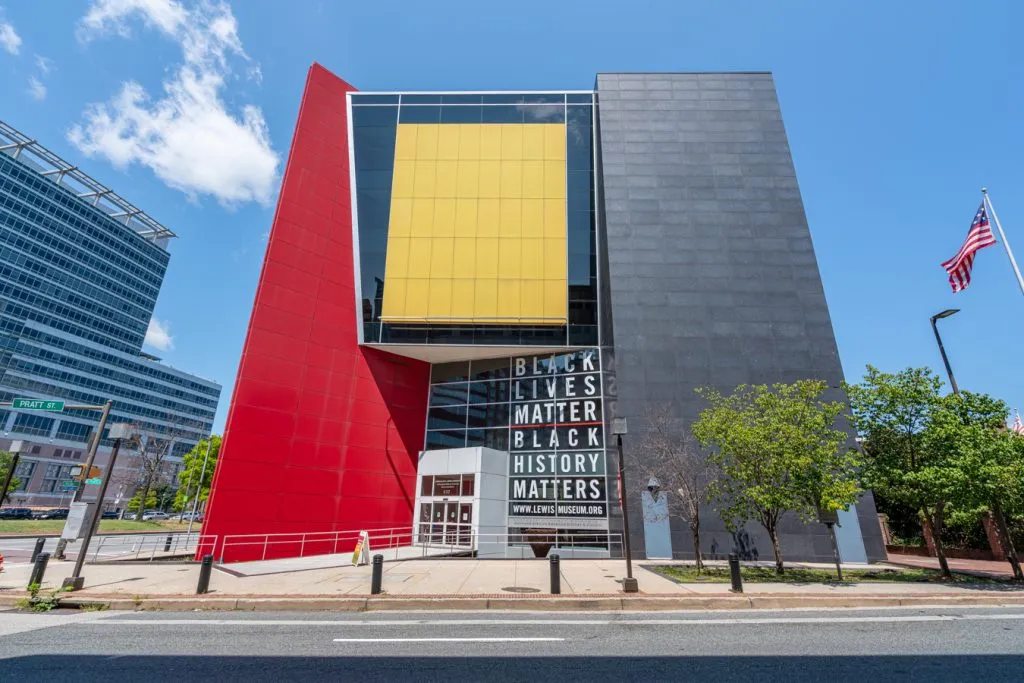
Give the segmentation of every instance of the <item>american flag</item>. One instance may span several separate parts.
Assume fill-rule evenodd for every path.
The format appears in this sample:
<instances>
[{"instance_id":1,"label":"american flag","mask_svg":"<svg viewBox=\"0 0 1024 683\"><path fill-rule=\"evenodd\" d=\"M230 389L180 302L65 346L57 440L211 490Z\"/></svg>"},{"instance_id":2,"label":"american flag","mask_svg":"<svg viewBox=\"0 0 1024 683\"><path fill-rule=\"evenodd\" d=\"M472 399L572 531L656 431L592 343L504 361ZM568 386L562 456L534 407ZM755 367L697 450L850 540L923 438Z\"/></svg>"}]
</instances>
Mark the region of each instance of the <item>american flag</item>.
<instances>
[{"instance_id":1,"label":"american flag","mask_svg":"<svg viewBox=\"0 0 1024 683\"><path fill-rule=\"evenodd\" d=\"M1024 435L1024 422L1022 422L1019 412L1015 411L1015 418L1011 427L1011 430L1015 433L1020 435Z\"/></svg>"},{"instance_id":2,"label":"american flag","mask_svg":"<svg viewBox=\"0 0 1024 683\"><path fill-rule=\"evenodd\" d=\"M949 275L949 281L954 293L961 291L969 285L971 280L971 272L976 252L981 249L996 244L996 240L991 230L984 201L973 219L965 243L956 255L941 265Z\"/></svg>"}]
</instances>

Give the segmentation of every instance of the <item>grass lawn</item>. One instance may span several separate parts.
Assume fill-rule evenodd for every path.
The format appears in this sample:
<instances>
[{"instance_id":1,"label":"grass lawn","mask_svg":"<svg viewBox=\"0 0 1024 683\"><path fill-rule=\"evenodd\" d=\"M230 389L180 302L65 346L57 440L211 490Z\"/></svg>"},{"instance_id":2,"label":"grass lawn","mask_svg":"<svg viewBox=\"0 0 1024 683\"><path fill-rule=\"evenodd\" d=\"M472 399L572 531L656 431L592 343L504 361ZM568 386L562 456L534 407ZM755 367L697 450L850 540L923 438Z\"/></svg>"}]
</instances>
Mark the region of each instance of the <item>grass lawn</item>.
<instances>
[{"instance_id":1,"label":"grass lawn","mask_svg":"<svg viewBox=\"0 0 1024 683\"><path fill-rule=\"evenodd\" d=\"M100 520L99 533L110 532L183 531L188 529L188 522L166 521L104 520ZM66 520L0 520L0 534L30 534L34 533L51 534L59 534L64 527ZM201 523L197 522L192 527L194 532L201 529Z\"/></svg>"},{"instance_id":2,"label":"grass lawn","mask_svg":"<svg viewBox=\"0 0 1024 683\"><path fill-rule=\"evenodd\" d=\"M777 575L774 567L750 566L741 566L741 573L744 582L755 583L836 583L836 570L797 568L786 568L782 576ZM863 582L899 582L926 583L931 582L948 583L937 570L910 568L902 569L886 568L843 570L844 583ZM730 574L727 567L707 567L698 575L696 567L674 565L649 567L654 571L672 580L682 583L730 583ZM1006 583L997 579L953 573L952 583Z\"/></svg>"}]
</instances>

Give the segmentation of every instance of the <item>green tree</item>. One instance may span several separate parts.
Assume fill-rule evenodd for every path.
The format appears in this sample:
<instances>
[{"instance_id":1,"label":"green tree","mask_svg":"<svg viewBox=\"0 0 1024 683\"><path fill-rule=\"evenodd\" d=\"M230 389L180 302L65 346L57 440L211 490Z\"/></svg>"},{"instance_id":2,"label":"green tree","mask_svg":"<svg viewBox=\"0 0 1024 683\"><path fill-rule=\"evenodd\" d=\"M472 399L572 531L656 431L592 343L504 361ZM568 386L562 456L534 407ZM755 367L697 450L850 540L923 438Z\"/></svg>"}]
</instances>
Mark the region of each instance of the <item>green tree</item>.
<instances>
[{"instance_id":1,"label":"green tree","mask_svg":"<svg viewBox=\"0 0 1024 683\"><path fill-rule=\"evenodd\" d=\"M170 482L166 482L156 485L153 489L157 499L156 509L161 510L165 510L173 501L176 495L176 491Z\"/></svg>"},{"instance_id":2,"label":"green tree","mask_svg":"<svg viewBox=\"0 0 1024 683\"><path fill-rule=\"evenodd\" d=\"M940 397L941 381L929 368L909 368L897 373L885 373L868 364L866 374L861 383L846 386L855 425L862 438L866 458L864 476L865 485L880 492L887 499L901 502L919 511L923 521L931 530L940 567L944 576L951 577L942 540L942 535L948 506L955 497L962 478L950 456L949 449L935 447L938 443L937 436L930 432L935 414L942 402Z\"/></svg>"},{"instance_id":3,"label":"green tree","mask_svg":"<svg viewBox=\"0 0 1024 683\"><path fill-rule=\"evenodd\" d=\"M829 510L847 509L854 502L861 491L858 481L859 454L844 445L849 441L849 434L836 426L846 407L842 402L821 399L829 385L819 380L803 380L790 384L740 386L728 397L709 387L697 390L712 406L703 411L692 427L693 434L703 446L711 448L709 458L724 475L715 485L715 496L722 519L734 530L750 519L756 519L766 530L772 542L777 574L785 571L778 537L778 525L784 513L793 512L805 520L813 520L819 507Z\"/></svg>"},{"instance_id":4,"label":"green tree","mask_svg":"<svg viewBox=\"0 0 1024 683\"><path fill-rule=\"evenodd\" d=\"M143 513L147 510L155 509L157 505L157 496L155 490L148 490L144 506L140 506L142 492L138 491L127 503L127 510L138 513L135 519L140 520Z\"/></svg>"},{"instance_id":5,"label":"green tree","mask_svg":"<svg viewBox=\"0 0 1024 683\"><path fill-rule=\"evenodd\" d=\"M211 438L200 440L183 458L183 466L178 475L179 486L174 503L174 510L178 511L189 512L198 492L200 505L208 498L222 439L214 434ZM208 462L206 459L208 443L209 445L209 455Z\"/></svg>"},{"instance_id":6,"label":"green tree","mask_svg":"<svg viewBox=\"0 0 1024 683\"><path fill-rule=\"evenodd\" d=\"M14 455L5 451L0 451L0 486L2 486L14 465ZM20 478L15 476L11 478L10 484L3 500L0 500L0 504L10 501L10 492L17 491L21 483Z\"/></svg>"},{"instance_id":7,"label":"green tree","mask_svg":"<svg viewBox=\"0 0 1024 683\"><path fill-rule=\"evenodd\" d=\"M1005 551L1005 559L1010 563L1015 579L1024 581L1024 577L1006 522L1006 511L1019 510L1024 491L1024 450L1018 445L1022 438L1005 429L1008 408L1004 402L983 394L962 392L943 397L936 406L930 427L925 433L925 445L953 469L957 484L952 492L951 503L957 510L971 514L975 520L986 510L990 510Z\"/></svg>"}]
</instances>

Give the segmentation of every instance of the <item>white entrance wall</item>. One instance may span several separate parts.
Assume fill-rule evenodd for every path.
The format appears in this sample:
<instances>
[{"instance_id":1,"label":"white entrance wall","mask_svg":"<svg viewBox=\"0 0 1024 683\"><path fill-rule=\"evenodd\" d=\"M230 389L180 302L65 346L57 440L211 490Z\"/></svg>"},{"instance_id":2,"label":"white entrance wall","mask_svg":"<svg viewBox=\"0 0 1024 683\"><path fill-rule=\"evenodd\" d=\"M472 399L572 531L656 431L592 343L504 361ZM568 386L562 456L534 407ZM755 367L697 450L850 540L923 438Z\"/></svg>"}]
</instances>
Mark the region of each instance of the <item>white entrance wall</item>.
<instances>
[{"instance_id":1,"label":"white entrance wall","mask_svg":"<svg viewBox=\"0 0 1024 683\"><path fill-rule=\"evenodd\" d=\"M481 447L424 451L420 453L417 476L416 499L413 522L415 543L426 542L420 538L419 516L422 504L432 502L451 502L472 503L472 543L478 557L505 557L507 525L508 497L507 473L509 456L507 452ZM472 496L443 496L423 495L423 476L474 474L475 480Z\"/></svg>"}]
</instances>

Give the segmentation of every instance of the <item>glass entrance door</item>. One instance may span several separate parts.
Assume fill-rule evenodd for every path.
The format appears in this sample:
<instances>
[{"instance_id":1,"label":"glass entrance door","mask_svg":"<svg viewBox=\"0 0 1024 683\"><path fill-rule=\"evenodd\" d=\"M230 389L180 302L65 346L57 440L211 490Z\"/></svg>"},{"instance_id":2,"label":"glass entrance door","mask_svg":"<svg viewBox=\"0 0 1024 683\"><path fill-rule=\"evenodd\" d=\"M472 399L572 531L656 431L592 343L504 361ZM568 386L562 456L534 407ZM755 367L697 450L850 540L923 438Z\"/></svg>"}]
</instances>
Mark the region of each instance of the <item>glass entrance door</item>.
<instances>
[{"instance_id":1,"label":"glass entrance door","mask_svg":"<svg viewBox=\"0 0 1024 683\"><path fill-rule=\"evenodd\" d=\"M458 537L458 510L459 504L455 502L444 503L445 515L445 526L444 541L445 545L456 545Z\"/></svg>"},{"instance_id":2,"label":"glass entrance door","mask_svg":"<svg viewBox=\"0 0 1024 683\"><path fill-rule=\"evenodd\" d=\"M430 538L430 542L440 544L444 542L444 525L445 521L444 510L444 503L433 503L432 521Z\"/></svg>"},{"instance_id":3,"label":"glass entrance door","mask_svg":"<svg viewBox=\"0 0 1024 683\"><path fill-rule=\"evenodd\" d=\"M469 547L472 542L472 503L455 501L421 502L419 535L422 542L441 545L452 546Z\"/></svg>"},{"instance_id":4,"label":"glass entrance door","mask_svg":"<svg viewBox=\"0 0 1024 683\"><path fill-rule=\"evenodd\" d=\"M459 506L458 531L459 543L460 546L470 546L472 538L472 503L461 503Z\"/></svg>"}]
</instances>

